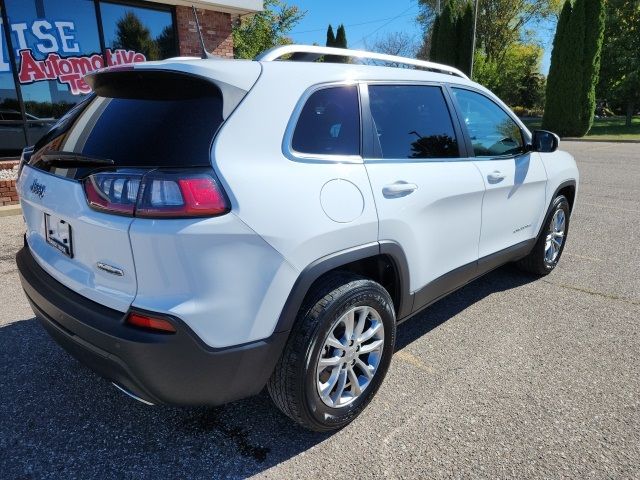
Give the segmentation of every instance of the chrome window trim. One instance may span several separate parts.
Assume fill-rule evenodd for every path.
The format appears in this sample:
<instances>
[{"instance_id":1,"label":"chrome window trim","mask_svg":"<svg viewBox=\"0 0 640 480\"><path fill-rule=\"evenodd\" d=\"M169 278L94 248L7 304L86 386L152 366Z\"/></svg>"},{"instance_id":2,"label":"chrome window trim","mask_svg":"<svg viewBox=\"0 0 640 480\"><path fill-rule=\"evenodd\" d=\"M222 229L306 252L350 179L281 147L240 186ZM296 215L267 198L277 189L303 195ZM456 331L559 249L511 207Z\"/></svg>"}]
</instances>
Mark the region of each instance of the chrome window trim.
<instances>
[{"instance_id":1,"label":"chrome window trim","mask_svg":"<svg viewBox=\"0 0 640 480\"><path fill-rule=\"evenodd\" d=\"M292 145L293 135L297 126L301 113L311 95L321 90L338 87L349 86L353 86L356 90L358 98L359 124L359 148L362 153L362 116L360 110L360 96L358 86L360 82L351 80L343 80L345 81L327 82L316 84L306 89L297 102L286 127L282 145L282 152L285 157L292 161L307 163L333 163L362 164L363 160L362 155L344 155L322 154L315 154L300 152L294 149Z\"/></svg>"}]
</instances>

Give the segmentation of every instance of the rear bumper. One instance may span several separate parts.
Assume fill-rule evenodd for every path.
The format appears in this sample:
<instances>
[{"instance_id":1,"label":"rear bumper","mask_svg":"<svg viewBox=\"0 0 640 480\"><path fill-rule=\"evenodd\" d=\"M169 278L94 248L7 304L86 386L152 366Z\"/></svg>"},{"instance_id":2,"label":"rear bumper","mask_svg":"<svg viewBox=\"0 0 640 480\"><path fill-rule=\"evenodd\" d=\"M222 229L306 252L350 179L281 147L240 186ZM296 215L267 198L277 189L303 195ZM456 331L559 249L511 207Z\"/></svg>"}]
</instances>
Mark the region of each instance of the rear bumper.
<instances>
[{"instance_id":1,"label":"rear bumper","mask_svg":"<svg viewBox=\"0 0 640 480\"><path fill-rule=\"evenodd\" d=\"M239 346L221 349L213 349L204 344L186 324L175 318L170 318L178 331L174 334L152 333L126 325L123 321L126 314L103 306L80 295L61 284L42 269L26 246L15 256L22 285L36 315L50 335L72 355L97 373L147 402L180 405L218 405L256 394L264 387L286 342L288 332L276 333L266 339Z\"/></svg>"}]
</instances>

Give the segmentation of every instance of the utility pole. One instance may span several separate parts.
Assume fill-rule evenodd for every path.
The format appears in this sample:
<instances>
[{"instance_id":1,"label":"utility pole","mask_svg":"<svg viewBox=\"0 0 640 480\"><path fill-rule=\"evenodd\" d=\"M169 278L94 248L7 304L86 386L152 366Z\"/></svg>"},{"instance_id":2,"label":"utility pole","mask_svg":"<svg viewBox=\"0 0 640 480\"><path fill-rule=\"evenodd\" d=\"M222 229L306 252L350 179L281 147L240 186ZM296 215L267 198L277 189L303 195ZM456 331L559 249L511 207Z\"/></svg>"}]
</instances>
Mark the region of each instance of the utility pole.
<instances>
[{"instance_id":1,"label":"utility pole","mask_svg":"<svg viewBox=\"0 0 640 480\"><path fill-rule=\"evenodd\" d=\"M437 0L437 14L440 15L441 13L441 0Z\"/></svg>"},{"instance_id":2,"label":"utility pole","mask_svg":"<svg viewBox=\"0 0 640 480\"><path fill-rule=\"evenodd\" d=\"M476 37L477 21L479 6L479 0L475 0L474 16L473 27L473 32L472 49L470 63L470 72L469 76L472 80L473 76L474 59L476 43Z\"/></svg>"}]
</instances>

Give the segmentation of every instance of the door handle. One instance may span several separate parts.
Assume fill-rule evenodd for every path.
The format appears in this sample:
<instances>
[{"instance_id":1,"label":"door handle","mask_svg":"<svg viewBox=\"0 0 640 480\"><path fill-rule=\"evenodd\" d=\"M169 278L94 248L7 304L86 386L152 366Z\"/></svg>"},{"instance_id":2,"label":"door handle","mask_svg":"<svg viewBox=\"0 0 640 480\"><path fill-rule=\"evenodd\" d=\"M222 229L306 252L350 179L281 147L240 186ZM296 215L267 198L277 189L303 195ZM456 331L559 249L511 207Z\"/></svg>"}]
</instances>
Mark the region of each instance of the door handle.
<instances>
[{"instance_id":1,"label":"door handle","mask_svg":"<svg viewBox=\"0 0 640 480\"><path fill-rule=\"evenodd\" d=\"M391 197L399 197L406 196L414 191L419 187L413 183L408 183L403 181L399 181L392 184L386 185L382 190L383 195L388 198Z\"/></svg>"},{"instance_id":2,"label":"door handle","mask_svg":"<svg viewBox=\"0 0 640 480\"><path fill-rule=\"evenodd\" d=\"M498 183L505 179L506 175L501 172L497 170L487 175L489 183Z\"/></svg>"}]
</instances>

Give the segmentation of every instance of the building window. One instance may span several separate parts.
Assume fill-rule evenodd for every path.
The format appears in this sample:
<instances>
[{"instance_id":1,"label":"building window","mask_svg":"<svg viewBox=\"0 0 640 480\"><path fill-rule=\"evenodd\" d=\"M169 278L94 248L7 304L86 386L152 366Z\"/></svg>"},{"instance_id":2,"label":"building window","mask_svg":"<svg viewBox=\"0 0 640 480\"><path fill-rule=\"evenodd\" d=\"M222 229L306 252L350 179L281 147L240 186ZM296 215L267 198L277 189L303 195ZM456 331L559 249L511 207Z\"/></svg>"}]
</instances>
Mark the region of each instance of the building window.
<instances>
[{"instance_id":1,"label":"building window","mask_svg":"<svg viewBox=\"0 0 640 480\"><path fill-rule=\"evenodd\" d=\"M143 54L146 60L157 60L176 56L177 52L172 13L170 9L149 8L109 2L100 2L100 7L105 43L106 48L112 53L121 50L129 50Z\"/></svg>"},{"instance_id":2,"label":"building window","mask_svg":"<svg viewBox=\"0 0 640 480\"><path fill-rule=\"evenodd\" d=\"M91 90L83 79L86 74L104 67L166 58L177 55L177 43L173 18L174 7L151 3L86 0L0 0L0 6L4 6L0 30L0 157L17 155L24 146L34 144L63 115L86 96ZM14 53L15 65L11 65L10 50Z\"/></svg>"},{"instance_id":3,"label":"building window","mask_svg":"<svg viewBox=\"0 0 640 480\"><path fill-rule=\"evenodd\" d=\"M76 104L90 90L82 78L88 72L103 66L94 5L93 0L5 0L9 25L9 34L14 51L18 78L28 122L32 122L34 126L28 128L28 143L35 142L53 120L58 118Z\"/></svg>"},{"instance_id":4,"label":"building window","mask_svg":"<svg viewBox=\"0 0 640 480\"><path fill-rule=\"evenodd\" d=\"M9 52L5 32L1 30L0 35L0 157L14 155L22 149L26 144L24 127L14 79L14 75L11 63L9 59ZM0 14L2 14L2 6L0 3Z\"/></svg>"}]
</instances>

